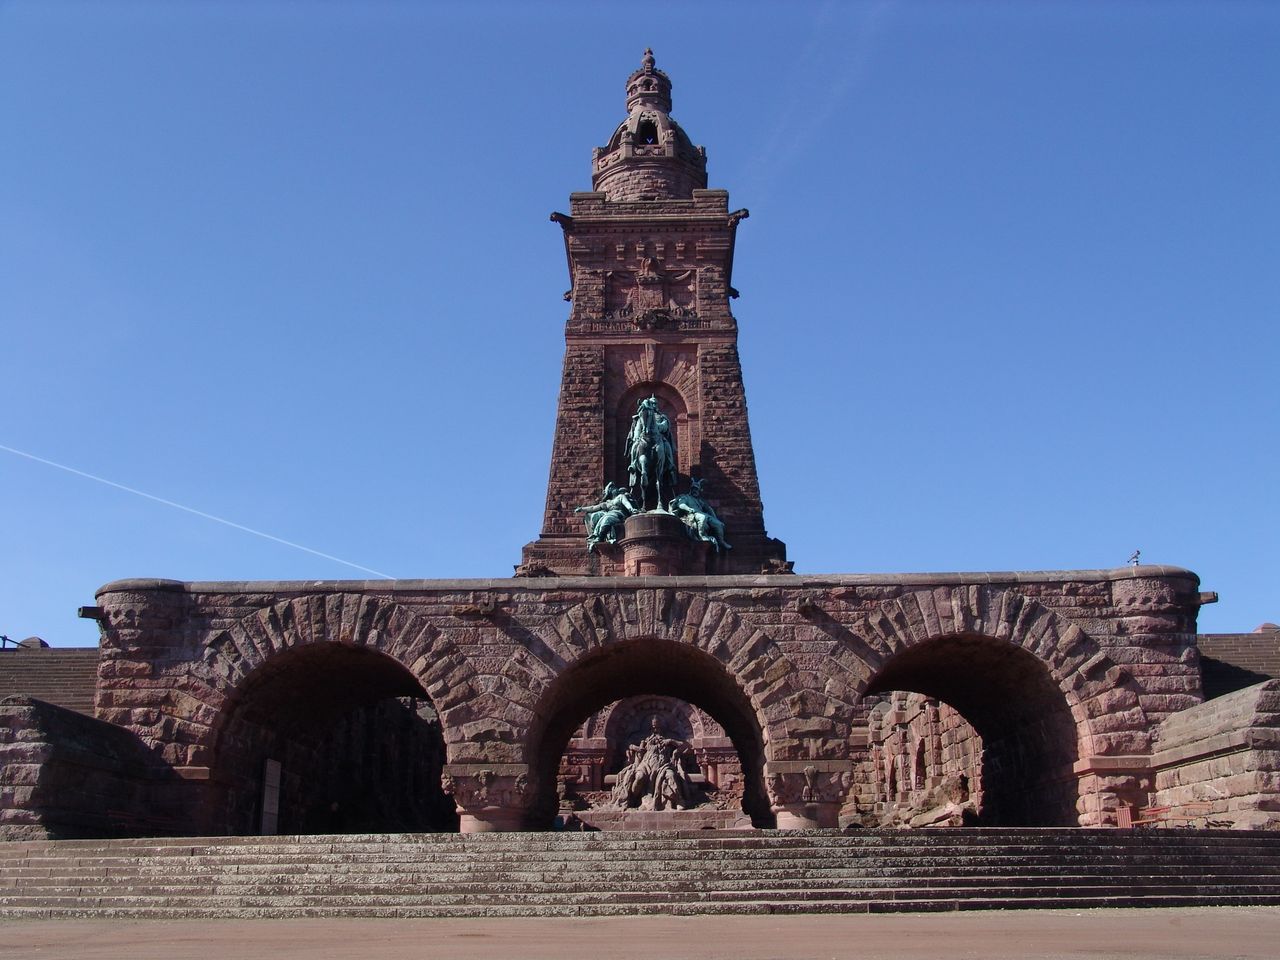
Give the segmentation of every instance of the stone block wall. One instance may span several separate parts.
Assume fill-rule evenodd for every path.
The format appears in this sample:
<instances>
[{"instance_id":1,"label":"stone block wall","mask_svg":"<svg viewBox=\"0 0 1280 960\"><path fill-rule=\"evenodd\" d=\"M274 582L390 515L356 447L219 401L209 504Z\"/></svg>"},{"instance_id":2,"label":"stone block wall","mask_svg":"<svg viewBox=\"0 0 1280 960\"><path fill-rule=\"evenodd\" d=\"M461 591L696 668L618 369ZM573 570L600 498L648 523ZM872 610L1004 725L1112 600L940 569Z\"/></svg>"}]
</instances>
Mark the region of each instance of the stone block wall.
<instances>
[{"instance_id":1,"label":"stone block wall","mask_svg":"<svg viewBox=\"0 0 1280 960\"><path fill-rule=\"evenodd\" d=\"M1198 822L1224 827L1280 829L1280 680L1271 680L1206 702L1165 719L1157 731L1156 750L1152 758L1155 781L1154 805L1171 808L1174 814L1195 809ZM1205 815L1199 816L1199 808L1208 806Z\"/></svg>"},{"instance_id":2,"label":"stone block wall","mask_svg":"<svg viewBox=\"0 0 1280 960\"><path fill-rule=\"evenodd\" d=\"M183 817L186 805L172 788L177 784L172 772L131 731L33 698L9 697L0 706L0 840L144 835L194 832L195 823Z\"/></svg>"},{"instance_id":3,"label":"stone block wall","mask_svg":"<svg viewBox=\"0 0 1280 960\"><path fill-rule=\"evenodd\" d=\"M1198 639L1204 682L1204 692L1206 699L1215 697L1251 686L1265 680L1280 677L1280 632L1267 624L1250 633L1201 635Z\"/></svg>"}]
</instances>

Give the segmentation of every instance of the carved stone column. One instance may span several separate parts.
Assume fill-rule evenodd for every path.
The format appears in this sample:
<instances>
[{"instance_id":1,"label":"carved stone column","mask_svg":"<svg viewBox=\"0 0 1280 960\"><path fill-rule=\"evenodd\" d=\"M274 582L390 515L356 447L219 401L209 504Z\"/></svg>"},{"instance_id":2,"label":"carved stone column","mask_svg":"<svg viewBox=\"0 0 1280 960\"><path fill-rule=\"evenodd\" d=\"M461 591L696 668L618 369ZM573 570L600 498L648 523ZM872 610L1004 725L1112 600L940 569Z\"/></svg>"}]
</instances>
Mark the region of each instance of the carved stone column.
<instances>
[{"instance_id":1,"label":"carved stone column","mask_svg":"<svg viewBox=\"0 0 1280 960\"><path fill-rule=\"evenodd\" d=\"M770 761L765 764L765 784L778 829L796 829L837 828L839 812L852 783L851 762L846 760L801 760L797 761Z\"/></svg>"},{"instance_id":2,"label":"carved stone column","mask_svg":"<svg viewBox=\"0 0 1280 960\"><path fill-rule=\"evenodd\" d=\"M504 764L462 763L446 765L441 777L442 789L454 799L460 820L460 833L468 833L523 830L525 826L527 807L531 797L527 764Z\"/></svg>"}]
</instances>

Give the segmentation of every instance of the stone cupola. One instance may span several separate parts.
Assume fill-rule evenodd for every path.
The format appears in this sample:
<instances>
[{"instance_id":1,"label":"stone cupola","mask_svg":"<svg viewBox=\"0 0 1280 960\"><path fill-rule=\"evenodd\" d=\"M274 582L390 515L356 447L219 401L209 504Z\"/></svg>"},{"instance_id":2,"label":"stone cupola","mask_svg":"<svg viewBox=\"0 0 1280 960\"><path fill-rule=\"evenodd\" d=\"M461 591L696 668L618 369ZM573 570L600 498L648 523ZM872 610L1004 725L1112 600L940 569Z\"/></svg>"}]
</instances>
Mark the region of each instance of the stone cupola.
<instances>
[{"instance_id":1,"label":"stone cupola","mask_svg":"<svg viewBox=\"0 0 1280 960\"><path fill-rule=\"evenodd\" d=\"M707 184L705 148L693 145L686 134L671 117L671 82L666 73L656 68L652 51L646 49L641 68L630 75L626 87L628 116L614 132L607 145L593 150L593 189L605 193L609 201L691 199L693 189L705 189Z\"/></svg>"}]
</instances>

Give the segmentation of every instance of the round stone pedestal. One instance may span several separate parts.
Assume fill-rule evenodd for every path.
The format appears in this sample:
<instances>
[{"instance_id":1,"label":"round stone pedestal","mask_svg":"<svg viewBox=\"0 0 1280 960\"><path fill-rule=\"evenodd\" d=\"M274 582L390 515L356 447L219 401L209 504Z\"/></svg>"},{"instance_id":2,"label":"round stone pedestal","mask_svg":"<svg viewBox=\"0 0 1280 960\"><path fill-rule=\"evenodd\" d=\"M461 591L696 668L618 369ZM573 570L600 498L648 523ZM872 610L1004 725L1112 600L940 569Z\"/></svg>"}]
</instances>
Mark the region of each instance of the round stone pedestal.
<instances>
[{"instance_id":1,"label":"round stone pedestal","mask_svg":"<svg viewBox=\"0 0 1280 960\"><path fill-rule=\"evenodd\" d=\"M661 512L648 512L631 516L625 522L622 544L624 563L624 573L628 576L674 576L684 572L689 553L689 542L684 524L673 515Z\"/></svg>"}]
</instances>

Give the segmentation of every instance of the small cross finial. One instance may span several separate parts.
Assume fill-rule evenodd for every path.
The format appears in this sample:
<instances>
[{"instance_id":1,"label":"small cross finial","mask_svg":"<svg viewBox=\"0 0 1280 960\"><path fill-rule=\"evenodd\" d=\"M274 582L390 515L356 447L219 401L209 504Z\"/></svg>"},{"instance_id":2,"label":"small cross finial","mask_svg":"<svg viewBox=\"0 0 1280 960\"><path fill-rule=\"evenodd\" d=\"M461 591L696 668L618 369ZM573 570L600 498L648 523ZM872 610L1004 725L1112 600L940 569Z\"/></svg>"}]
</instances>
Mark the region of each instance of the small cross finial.
<instances>
[{"instance_id":1,"label":"small cross finial","mask_svg":"<svg viewBox=\"0 0 1280 960\"><path fill-rule=\"evenodd\" d=\"M642 61L642 65L645 70L652 70L654 67L656 62L651 48L646 47Z\"/></svg>"}]
</instances>

